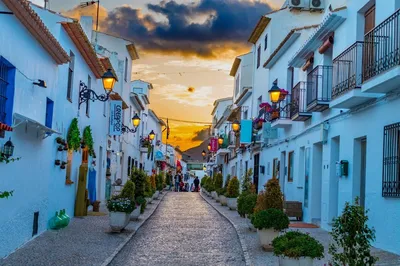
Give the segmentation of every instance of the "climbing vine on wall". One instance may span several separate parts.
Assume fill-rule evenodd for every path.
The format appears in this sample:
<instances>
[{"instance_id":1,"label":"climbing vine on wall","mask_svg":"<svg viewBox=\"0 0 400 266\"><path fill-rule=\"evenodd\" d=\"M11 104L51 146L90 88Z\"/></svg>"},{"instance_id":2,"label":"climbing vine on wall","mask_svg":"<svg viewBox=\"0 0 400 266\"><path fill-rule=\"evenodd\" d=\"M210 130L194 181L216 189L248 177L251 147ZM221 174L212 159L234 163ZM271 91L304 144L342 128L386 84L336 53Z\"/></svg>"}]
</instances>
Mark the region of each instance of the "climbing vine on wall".
<instances>
[{"instance_id":1,"label":"climbing vine on wall","mask_svg":"<svg viewBox=\"0 0 400 266\"><path fill-rule=\"evenodd\" d=\"M80 131L78 125L78 119L76 118L74 118L71 122L68 133L67 138L68 145L69 149L76 151L80 148L81 140L80 135Z\"/></svg>"},{"instance_id":2,"label":"climbing vine on wall","mask_svg":"<svg viewBox=\"0 0 400 266\"><path fill-rule=\"evenodd\" d=\"M13 191L2 191L4 192L0 191L0 199L3 198L7 198L13 195Z\"/></svg>"},{"instance_id":3,"label":"climbing vine on wall","mask_svg":"<svg viewBox=\"0 0 400 266\"><path fill-rule=\"evenodd\" d=\"M91 130L90 126L88 126L84 128L83 135L83 141L87 147L90 156L94 156L94 143L92 134L92 130Z\"/></svg>"},{"instance_id":4,"label":"climbing vine on wall","mask_svg":"<svg viewBox=\"0 0 400 266\"><path fill-rule=\"evenodd\" d=\"M5 164L11 163L17 161L18 161L22 158L19 157L15 158L8 158L0 154L0 163L7 163Z\"/></svg>"}]
</instances>

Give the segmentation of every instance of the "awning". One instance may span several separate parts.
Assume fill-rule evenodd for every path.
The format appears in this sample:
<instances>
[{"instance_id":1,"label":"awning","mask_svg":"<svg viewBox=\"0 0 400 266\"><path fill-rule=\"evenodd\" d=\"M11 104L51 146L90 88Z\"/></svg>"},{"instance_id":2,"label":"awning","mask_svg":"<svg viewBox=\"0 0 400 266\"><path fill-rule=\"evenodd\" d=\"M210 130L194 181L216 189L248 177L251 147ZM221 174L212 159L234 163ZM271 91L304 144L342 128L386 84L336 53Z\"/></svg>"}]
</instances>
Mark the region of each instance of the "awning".
<instances>
[{"instance_id":1,"label":"awning","mask_svg":"<svg viewBox=\"0 0 400 266\"><path fill-rule=\"evenodd\" d=\"M56 134L61 135L61 133L57 131L47 127L44 125L32 119L18 113L14 113L13 118L13 128L16 128L22 125L25 125L25 129L27 132L28 128L36 129L38 133L38 137L41 134L43 139L53 134Z\"/></svg>"},{"instance_id":2,"label":"awning","mask_svg":"<svg viewBox=\"0 0 400 266\"><path fill-rule=\"evenodd\" d=\"M0 130L9 131L13 131L13 128L9 126L6 124L0 122Z\"/></svg>"},{"instance_id":3,"label":"awning","mask_svg":"<svg viewBox=\"0 0 400 266\"><path fill-rule=\"evenodd\" d=\"M110 98L111 100L122 101L122 107L124 110L128 108L128 105L126 103L118 93L112 93L114 94L110 94Z\"/></svg>"},{"instance_id":4,"label":"awning","mask_svg":"<svg viewBox=\"0 0 400 266\"><path fill-rule=\"evenodd\" d=\"M333 11L327 14L323 20L320 25L311 36L294 56L289 62L289 66L299 68L304 64L310 55L322 45L326 38L333 32L345 21L347 9L343 8L337 11Z\"/></svg>"}]
</instances>

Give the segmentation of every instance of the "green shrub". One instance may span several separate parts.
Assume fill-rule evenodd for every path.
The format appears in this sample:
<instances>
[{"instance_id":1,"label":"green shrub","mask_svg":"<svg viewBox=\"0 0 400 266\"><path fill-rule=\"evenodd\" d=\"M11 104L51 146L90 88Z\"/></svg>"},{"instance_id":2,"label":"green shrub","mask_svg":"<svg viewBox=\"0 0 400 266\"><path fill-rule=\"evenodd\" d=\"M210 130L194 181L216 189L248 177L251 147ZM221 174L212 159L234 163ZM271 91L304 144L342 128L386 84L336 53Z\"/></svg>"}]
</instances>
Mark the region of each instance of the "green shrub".
<instances>
[{"instance_id":1,"label":"green shrub","mask_svg":"<svg viewBox=\"0 0 400 266\"><path fill-rule=\"evenodd\" d=\"M158 174L156 177L156 188L159 192L160 191L163 189L163 176L162 174Z\"/></svg>"},{"instance_id":2,"label":"green shrub","mask_svg":"<svg viewBox=\"0 0 400 266\"><path fill-rule=\"evenodd\" d=\"M331 262L333 266L344 265L374 265L378 260L378 258L371 255L370 251L371 247L371 242L375 240L375 233L374 229L370 229L367 224L368 220L367 212L358 203L359 198L357 197L354 205L350 205L347 201L341 216L335 219L333 225L331 234L332 236L332 241L329 247L329 252L332 256L332 260Z\"/></svg>"},{"instance_id":3,"label":"green shrub","mask_svg":"<svg viewBox=\"0 0 400 266\"><path fill-rule=\"evenodd\" d=\"M135 187L135 196L136 198L140 197L144 198L145 194L146 172L145 174L145 172L141 170L136 169L134 170L133 170L131 174L131 179L133 183L134 181Z\"/></svg>"},{"instance_id":4,"label":"green shrub","mask_svg":"<svg viewBox=\"0 0 400 266\"><path fill-rule=\"evenodd\" d=\"M226 180L225 181L224 187L225 191L227 191L228 185L230 181L231 177L228 173Z\"/></svg>"},{"instance_id":5,"label":"green shrub","mask_svg":"<svg viewBox=\"0 0 400 266\"><path fill-rule=\"evenodd\" d=\"M154 194L157 188L156 183L156 177L154 174L150 176L151 187L153 194Z\"/></svg>"},{"instance_id":6,"label":"green shrub","mask_svg":"<svg viewBox=\"0 0 400 266\"><path fill-rule=\"evenodd\" d=\"M125 184L121 192L120 197L123 198L127 198L131 200L133 203L135 200L135 184L130 180L128 180Z\"/></svg>"},{"instance_id":7,"label":"green shrub","mask_svg":"<svg viewBox=\"0 0 400 266\"><path fill-rule=\"evenodd\" d=\"M297 259L301 257L309 257L313 259L320 259L324 257L324 249L323 245L312 237L307 234L296 231L286 232L285 234L274 239L272 243L273 248L275 256L283 256L291 258Z\"/></svg>"},{"instance_id":8,"label":"green shrub","mask_svg":"<svg viewBox=\"0 0 400 266\"><path fill-rule=\"evenodd\" d=\"M224 188L219 188L217 189L216 190L217 194L220 195L224 195L226 192Z\"/></svg>"},{"instance_id":9,"label":"green shrub","mask_svg":"<svg viewBox=\"0 0 400 266\"><path fill-rule=\"evenodd\" d=\"M251 223L253 224L255 228L260 229L273 229L277 231L281 231L288 228L289 226L289 219L287 215L281 210L270 208L271 209L263 210L254 214L251 219Z\"/></svg>"},{"instance_id":10,"label":"green shrub","mask_svg":"<svg viewBox=\"0 0 400 266\"><path fill-rule=\"evenodd\" d=\"M69 150L78 151L81 145L81 141L80 132L78 124L78 119L76 118L74 118L71 122L68 132L67 137L67 141Z\"/></svg>"},{"instance_id":11,"label":"green shrub","mask_svg":"<svg viewBox=\"0 0 400 266\"><path fill-rule=\"evenodd\" d=\"M219 174L216 174L214 181L214 187L215 191L219 190L223 188L223 177L221 173L217 173Z\"/></svg>"},{"instance_id":12,"label":"green shrub","mask_svg":"<svg viewBox=\"0 0 400 266\"><path fill-rule=\"evenodd\" d=\"M252 190L251 189L252 184L251 179L253 174L253 170L250 168L245 174L243 177L241 187L242 193L248 191Z\"/></svg>"},{"instance_id":13,"label":"green shrub","mask_svg":"<svg viewBox=\"0 0 400 266\"><path fill-rule=\"evenodd\" d=\"M119 196L115 197L113 197L113 198L107 201L107 207L110 212L120 212L131 213L136 207L135 202L127 198L122 198Z\"/></svg>"},{"instance_id":14,"label":"green shrub","mask_svg":"<svg viewBox=\"0 0 400 266\"><path fill-rule=\"evenodd\" d=\"M245 217L246 213L248 215L253 214L257 199L257 195L253 193L245 192L244 191L238 198L238 212L241 217Z\"/></svg>"},{"instance_id":15,"label":"green shrub","mask_svg":"<svg viewBox=\"0 0 400 266\"><path fill-rule=\"evenodd\" d=\"M276 209L283 210L283 195L280 188L279 181L279 180L274 177L269 180L265 186L266 190L262 192L259 193L255 209L255 213L260 211L265 210L272 208Z\"/></svg>"},{"instance_id":16,"label":"green shrub","mask_svg":"<svg viewBox=\"0 0 400 266\"><path fill-rule=\"evenodd\" d=\"M233 177L230 181L228 185L226 196L226 197L231 198L237 198L239 195L239 188L240 184L238 179L237 177Z\"/></svg>"},{"instance_id":17,"label":"green shrub","mask_svg":"<svg viewBox=\"0 0 400 266\"><path fill-rule=\"evenodd\" d=\"M145 189L144 196L147 197L152 197L154 193L152 187L151 181L151 177L149 176L147 176L145 180Z\"/></svg>"},{"instance_id":18,"label":"green shrub","mask_svg":"<svg viewBox=\"0 0 400 266\"><path fill-rule=\"evenodd\" d=\"M141 210L140 211L141 214L143 214L146 207L147 203L144 197L137 197L136 200L136 204L140 206Z\"/></svg>"}]
</instances>

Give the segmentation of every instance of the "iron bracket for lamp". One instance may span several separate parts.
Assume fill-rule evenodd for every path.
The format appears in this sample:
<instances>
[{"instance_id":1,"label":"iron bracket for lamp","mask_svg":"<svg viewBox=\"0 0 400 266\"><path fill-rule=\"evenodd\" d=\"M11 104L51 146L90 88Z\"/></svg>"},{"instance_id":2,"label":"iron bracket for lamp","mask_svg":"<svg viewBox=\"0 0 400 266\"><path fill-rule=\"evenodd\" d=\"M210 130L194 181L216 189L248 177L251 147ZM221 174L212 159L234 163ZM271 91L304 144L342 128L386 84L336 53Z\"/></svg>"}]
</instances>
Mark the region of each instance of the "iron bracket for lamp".
<instances>
[{"instance_id":1,"label":"iron bracket for lamp","mask_svg":"<svg viewBox=\"0 0 400 266\"><path fill-rule=\"evenodd\" d=\"M137 127L136 127L132 129L131 129L123 124L122 125L122 133L136 133L137 131Z\"/></svg>"},{"instance_id":2,"label":"iron bracket for lamp","mask_svg":"<svg viewBox=\"0 0 400 266\"><path fill-rule=\"evenodd\" d=\"M13 12L5 11L0 11L0 14L9 15L14 15L14 13Z\"/></svg>"},{"instance_id":3,"label":"iron bracket for lamp","mask_svg":"<svg viewBox=\"0 0 400 266\"><path fill-rule=\"evenodd\" d=\"M108 101L110 93L98 95L95 91L92 90L87 88L87 86L84 82L80 81L79 100L78 110L79 109L80 109L81 104L86 102L86 103L90 100L94 102L94 101L98 100L99 101L104 102Z\"/></svg>"}]
</instances>

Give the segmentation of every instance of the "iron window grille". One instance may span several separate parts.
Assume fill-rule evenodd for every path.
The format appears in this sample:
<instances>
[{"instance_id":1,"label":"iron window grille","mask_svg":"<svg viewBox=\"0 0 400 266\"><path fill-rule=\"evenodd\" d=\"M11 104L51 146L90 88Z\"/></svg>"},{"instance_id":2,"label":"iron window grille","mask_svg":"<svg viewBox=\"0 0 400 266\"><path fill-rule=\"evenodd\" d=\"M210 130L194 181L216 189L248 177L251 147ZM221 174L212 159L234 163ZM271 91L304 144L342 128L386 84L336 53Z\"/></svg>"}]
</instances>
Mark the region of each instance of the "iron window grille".
<instances>
[{"instance_id":1,"label":"iron window grille","mask_svg":"<svg viewBox=\"0 0 400 266\"><path fill-rule=\"evenodd\" d=\"M0 122L2 123L6 123L7 112L6 111L7 97L7 93L8 81L7 83L8 72L9 68L8 67L5 63L0 60Z\"/></svg>"},{"instance_id":2,"label":"iron window grille","mask_svg":"<svg viewBox=\"0 0 400 266\"><path fill-rule=\"evenodd\" d=\"M382 187L382 197L391 197L400 198L400 123L395 123L384 127L383 150L383 164Z\"/></svg>"}]
</instances>

